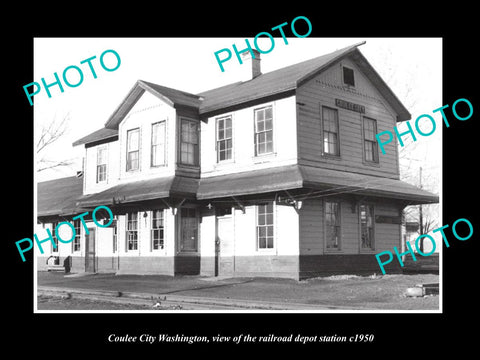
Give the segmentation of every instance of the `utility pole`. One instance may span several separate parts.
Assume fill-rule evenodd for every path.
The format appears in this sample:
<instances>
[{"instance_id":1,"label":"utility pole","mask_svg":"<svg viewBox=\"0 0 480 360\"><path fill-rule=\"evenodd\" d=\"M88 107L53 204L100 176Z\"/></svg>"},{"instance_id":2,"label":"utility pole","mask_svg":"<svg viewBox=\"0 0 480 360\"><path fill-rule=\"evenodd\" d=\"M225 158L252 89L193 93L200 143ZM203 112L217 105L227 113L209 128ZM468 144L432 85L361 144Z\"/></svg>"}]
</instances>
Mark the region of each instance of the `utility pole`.
<instances>
[{"instance_id":1,"label":"utility pole","mask_svg":"<svg viewBox=\"0 0 480 360\"><path fill-rule=\"evenodd\" d=\"M421 203L419 206L419 229L420 235L423 235L424 231L423 220L423 207ZM422 167L419 168L420 189L423 189L422 184ZM423 254L424 250L424 239L422 236L420 243L420 250Z\"/></svg>"}]
</instances>

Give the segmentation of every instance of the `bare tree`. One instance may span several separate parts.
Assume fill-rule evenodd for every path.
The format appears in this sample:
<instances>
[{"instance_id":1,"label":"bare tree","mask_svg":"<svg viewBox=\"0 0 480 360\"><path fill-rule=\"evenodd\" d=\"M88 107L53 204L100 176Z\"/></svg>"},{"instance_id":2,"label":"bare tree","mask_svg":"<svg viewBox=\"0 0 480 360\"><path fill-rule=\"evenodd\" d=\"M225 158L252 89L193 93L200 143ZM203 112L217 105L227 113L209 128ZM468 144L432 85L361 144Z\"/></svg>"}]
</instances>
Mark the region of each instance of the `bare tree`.
<instances>
[{"instance_id":1,"label":"bare tree","mask_svg":"<svg viewBox=\"0 0 480 360\"><path fill-rule=\"evenodd\" d=\"M45 170L58 168L64 166L69 166L73 164L73 160L53 160L48 158L47 151L50 146L55 143L67 132L68 129L69 113L59 122L55 119L46 125L41 125L39 137L36 146L36 151L38 158L37 165L37 172L45 171Z\"/></svg>"}]
</instances>

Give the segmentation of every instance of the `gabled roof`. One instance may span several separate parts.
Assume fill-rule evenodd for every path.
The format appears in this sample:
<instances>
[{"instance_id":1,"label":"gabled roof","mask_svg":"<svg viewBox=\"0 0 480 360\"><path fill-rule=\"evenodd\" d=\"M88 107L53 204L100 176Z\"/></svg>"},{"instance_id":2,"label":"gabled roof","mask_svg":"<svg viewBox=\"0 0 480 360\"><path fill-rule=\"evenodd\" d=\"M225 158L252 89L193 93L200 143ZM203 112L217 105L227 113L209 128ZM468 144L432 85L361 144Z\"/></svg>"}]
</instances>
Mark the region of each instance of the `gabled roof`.
<instances>
[{"instance_id":1,"label":"gabled roof","mask_svg":"<svg viewBox=\"0 0 480 360\"><path fill-rule=\"evenodd\" d=\"M202 92L197 95L144 81L138 80L120 105L113 113L105 124L105 128L112 130L118 130L119 124L146 90L147 91L174 107L187 107L197 111L200 116L204 117L225 111L230 108L245 105L250 102L272 97L285 97L292 93L303 84L346 56L350 57L377 88L397 114L397 121L409 120L411 116L409 112L357 48L366 42L361 42L312 59L308 60L260 75L253 79L243 82L237 82L217 88ZM74 145L96 141L99 134L95 132L75 142Z\"/></svg>"},{"instance_id":2,"label":"gabled roof","mask_svg":"<svg viewBox=\"0 0 480 360\"><path fill-rule=\"evenodd\" d=\"M177 108L182 106L197 109L199 108L202 98L199 96L175 89L155 84L141 80L138 80L120 105L112 114L105 124L105 128L116 130L121 122L145 91L147 91L165 102L171 106Z\"/></svg>"}]
</instances>

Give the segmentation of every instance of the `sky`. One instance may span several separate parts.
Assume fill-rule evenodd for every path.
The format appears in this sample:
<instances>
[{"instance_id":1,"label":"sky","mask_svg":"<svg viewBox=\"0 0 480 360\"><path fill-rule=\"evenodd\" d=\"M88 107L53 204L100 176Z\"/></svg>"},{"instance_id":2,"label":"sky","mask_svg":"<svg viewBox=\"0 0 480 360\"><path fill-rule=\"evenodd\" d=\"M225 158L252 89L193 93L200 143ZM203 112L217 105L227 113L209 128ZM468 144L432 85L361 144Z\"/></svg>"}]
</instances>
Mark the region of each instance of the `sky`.
<instances>
[{"instance_id":1,"label":"sky","mask_svg":"<svg viewBox=\"0 0 480 360\"><path fill-rule=\"evenodd\" d=\"M83 146L72 147L73 142L94 131L100 129L139 79L196 94L202 91L239 81L243 69L233 55L232 60L224 63L225 71L221 71L214 55L215 51L235 45L240 49L245 48L245 38L34 38L34 81L40 83L43 77L47 84L54 82L54 71L61 77L65 67L74 65L83 69L84 81L76 88L65 86L62 94L57 85L50 88L52 98L48 97L44 89L34 98L35 143L42 126L68 117L67 130L60 140L46 149L43 155L50 160L61 160L74 159L75 164L69 167L36 173L36 182L75 175L77 170L81 170L81 159L84 154ZM431 114L441 124L439 114L433 114L432 110L442 106L442 38L301 38L288 38L288 45L280 38L275 38L275 46L269 54L262 54L261 68L264 73L325 54L350 45L367 41L358 48L412 114L412 122L421 114ZM418 137L417 142L402 149L401 172L406 180L414 183L419 180L413 176L421 165L425 174L436 174L440 180L442 126L437 126L436 132L430 137ZM100 55L106 50L115 50L121 58L121 64L117 70L110 72L103 70L99 62ZM79 62L96 55L92 63L98 76L94 79L88 65ZM116 65L113 56L104 56L108 67ZM68 72L71 83L77 82L75 71ZM29 106L27 96L24 105Z\"/></svg>"}]
</instances>

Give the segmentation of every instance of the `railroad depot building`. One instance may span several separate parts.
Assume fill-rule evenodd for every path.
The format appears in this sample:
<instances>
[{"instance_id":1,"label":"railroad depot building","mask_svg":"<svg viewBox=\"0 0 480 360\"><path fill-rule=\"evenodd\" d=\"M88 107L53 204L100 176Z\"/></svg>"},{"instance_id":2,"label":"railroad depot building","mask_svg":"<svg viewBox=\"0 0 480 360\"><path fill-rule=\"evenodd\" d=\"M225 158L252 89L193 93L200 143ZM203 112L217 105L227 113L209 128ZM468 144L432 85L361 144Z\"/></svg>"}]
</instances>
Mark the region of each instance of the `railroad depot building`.
<instances>
[{"instance_id":1,"label":"railroad depot building","mask_svg":"<svg viewBox=\"0 0 480 360\"><path fill-rule=\"evenodd\" d=\"M404 206L439 202L437 196L399 180L399 162L396 142L387 143L385 156L379 152L374 134L393 128L399 122L410 119L410 114L361 53L358 44L262 75L259 54L240 65L249 70L249 79L197 94L193 94L138 80L102 128L74 142L73 146L85 146L83 175L38 183L38 221L46 229L54 229L61 221L71 221L78 233L70 243L59 242L54 232L55 249L50 241L43 243L44 255L36 249L37 270L45 270L52 256L70 260L72 272L109 272L135 274L284 277L298 279L332 273L379 273L379 268L374 254L401 246L401 217ZM91 211L101 205L109 206L115 219L109 227L99 227L87 216L88 236L80 219L72 220L77 215ZM70 239L69 226L61 226L59 234L62 239ZM390 262L385 271L399 270L398 262ZM47 238L38 231L39 239Z\"/></svg>"}]
</instances>

